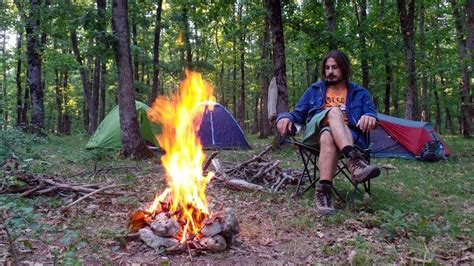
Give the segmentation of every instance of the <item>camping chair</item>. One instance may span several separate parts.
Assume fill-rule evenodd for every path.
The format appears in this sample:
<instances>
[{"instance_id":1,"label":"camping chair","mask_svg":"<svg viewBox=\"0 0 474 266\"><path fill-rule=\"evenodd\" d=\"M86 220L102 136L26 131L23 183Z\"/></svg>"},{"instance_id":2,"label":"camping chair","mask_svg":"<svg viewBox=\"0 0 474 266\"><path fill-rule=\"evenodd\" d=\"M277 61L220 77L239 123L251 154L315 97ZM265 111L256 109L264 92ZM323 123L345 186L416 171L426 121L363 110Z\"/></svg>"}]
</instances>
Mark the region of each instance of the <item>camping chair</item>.
<instances>
[{"instance_id":1,"label":"camping chair","mask_svg":"<svg viewBox=\"0 0 474 266\"><path fill-rule=\"evenodd\" d=\"M319 147L306 145L295 138L295 134L288 134L285 142L292 144L297 148L304 166L303 172L298 179L296 190L292 197L299 197L306 193L309 189L314 188L319 180L319 169L317 165L317 161L320 153ZM358 186L362 184L366 193L370 194L370 180L360 183L355 183L350 179L351 175L346 164L343 156L341 156L338 162L335 175L333 176L344 175L354 188L350 197L352 203L357 193L364 194ZM350 124L350 129L358 132L358 136L363 138L366 143L370 144L370 133L364 133L359 129L351 125ZM370 146L367 148L362 148L356 145L354 145L361 153L370 165ZM333 192L341 201L346 202L346 201L333 185ZM357 144L358 139L353 142Z\"/></svg>"}]
</instances>

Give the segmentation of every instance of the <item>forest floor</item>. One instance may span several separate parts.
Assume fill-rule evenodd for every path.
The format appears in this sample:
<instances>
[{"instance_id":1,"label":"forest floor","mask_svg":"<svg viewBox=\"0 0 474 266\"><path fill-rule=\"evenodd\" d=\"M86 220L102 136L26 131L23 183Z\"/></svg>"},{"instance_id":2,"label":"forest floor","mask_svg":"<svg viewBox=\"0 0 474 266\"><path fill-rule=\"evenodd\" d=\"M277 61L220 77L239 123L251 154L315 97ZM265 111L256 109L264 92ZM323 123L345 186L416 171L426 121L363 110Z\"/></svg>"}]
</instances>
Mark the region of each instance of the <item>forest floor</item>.
<instances>
[{"instance_id":1,"label":"forest floor","mask_svg":"<svg viewBox=\"0 0 474 266\"><path fill-rule=\"evenodd\" d=\"M296 263L417 264L432 263L473 265L474 261L474 140L465 140L455 137L445 137L453 153L447 161L432 163L399 159L372 159L375 165L391 164L396 167L373 180L370 198L360 198L353 204L337 203L337 215L322 217L314 210L314 190L299 199L291 199L295 186L287 186L283 193L273 194L229 190L212 181L207 188L211 211L218 206L234 207L241 227L237 245L222 253L168 254L150 249L140 241L125 241L130 212L151 202L155 194L165 188L163 169L159 162L159 157L139 162L122 159L116 152L88 151L83 148L88 138L82 135L33 137L17 131L2 132L4 140L3 154L14 152L19 159L21 171L49 175L68 182L111 184L128 184L126 190L135 194L127 196L100 196L83 201L75 206L65 216L57 210L70 202L59 196L42 196L23 198L13 195L0 195L0 212L3 216L3 225L0 229L0 263L12 262L16 259L21 262L60 263L106 263L117 264L140 263L181 263L218 264ZM253 149L248 151L220 151L218 159L238 163L259 153L271 140L259 140L249 135ZM296 151L290 146L270 153L267 158L282 160L282 168L301 169L302 165ZM350 192L350 184L341 177L335 185L345 194ZM15 178L2 172L2 182ZM112 169L94 174L93 169ZM113 170L124 166L135 166L124 170ZM10 238L6 234L5 227L9 230Z\"/></svg>"}]
</instances>

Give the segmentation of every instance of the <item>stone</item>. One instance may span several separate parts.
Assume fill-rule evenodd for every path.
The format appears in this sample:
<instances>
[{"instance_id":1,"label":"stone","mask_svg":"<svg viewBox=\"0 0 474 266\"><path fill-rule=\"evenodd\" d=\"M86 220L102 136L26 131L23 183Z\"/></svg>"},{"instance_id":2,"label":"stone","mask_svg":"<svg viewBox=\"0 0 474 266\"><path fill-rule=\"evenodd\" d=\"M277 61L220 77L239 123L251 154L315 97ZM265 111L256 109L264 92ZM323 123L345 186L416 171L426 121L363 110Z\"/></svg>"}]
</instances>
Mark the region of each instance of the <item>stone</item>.
<instances>
[{"instance_id":1,"label":"stone","mask_svg":"<svg viewBox=\"0 0 474 266\"><path fill-rule=\"evenodd\" d=\"M224 251L227 247L226 241L225 240L223 236L219 235L214 235L216 236L202 238L199 240L199 244L203 246L205 250L212 251Z\"/></svg>"},{"instance_id":2,"label":"stone","mask_svg":"<svg viewBox=\"0 0 474 266\"><path fill-rule=\"evenodd\" d=\"M226 237L230 237L240 232L240 227L234 211L232 208L226 208L223 216L220 220L223 229L221 234Z\"/></svg>"},{"instance_id":3,"label":"stone","mask_svg":"<svg viewBox=\"0 0 474 266\"><path fill-rule=\"evenodd\" d=\"M222 232L222 228L221 224L217 222L212 222L214 223L207 224L202 228L201 233L202 233L204 237L211 237L216 235Z\"/></svg>"},{"instance_id":4,"label":"stone","mask_svg":"<svg viewBox=\"0 0 474 266\"><path fill-rule=\"evenodd\" d=\"M148 246L155 249L159 249L161 247L168 248L176 245L180 242L179 241L173 238L168 238L162 237L155 235L151 229L147 228L143 228L138 231L140 236L140 239Z\"/></svg>"},{"instance_id":5,"label":"stone","mask_svg":"<svg viewBox=\"0 0 474 266\"><path fill-rule=\"evenodd\" d=\"M161 213L157 215L151 223L150 226L152 230L157 236L166 237L173 237L180 231L180 227L178 222L174 219L169 217L164 213Z\"/></svg>"}]
</instances>

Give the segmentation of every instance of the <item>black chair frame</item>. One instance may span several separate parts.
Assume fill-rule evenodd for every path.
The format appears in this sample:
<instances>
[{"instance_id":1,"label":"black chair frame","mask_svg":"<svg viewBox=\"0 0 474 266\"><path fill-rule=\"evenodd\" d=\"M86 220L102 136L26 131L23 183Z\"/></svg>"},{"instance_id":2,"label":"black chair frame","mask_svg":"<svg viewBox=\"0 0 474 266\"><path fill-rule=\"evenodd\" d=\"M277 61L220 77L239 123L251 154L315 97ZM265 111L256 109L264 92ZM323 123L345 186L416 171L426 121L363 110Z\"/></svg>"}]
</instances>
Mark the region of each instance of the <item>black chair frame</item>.
<instances>
[{"instance_id":1,"label":"black chair frame","mask_svg":"<svg viewBox=\"0 0 474 266\"><path fill-rule=\"evenodd\" d=\"M293 196L297 198L301 196L311 189L316 187L316 184L319 180L319 169L317 165L317 160L318 160L320 151L318 147L309 146L299 141L293 136L289 136L289 138L285 141L293 145L297 148L304 166L303 172L298 179L296 190ZM357 193L364 195L364 193L358 186L362 184L366 193L371 194L370 189L370 180L360 183L354 183L351 178L351 175L345 162L344 161L344 156L341 156L338 162L334 177L335 177L341 174L351 183L354 188L350 196L351 202L353 202ZM355 146L362 154L367 162L370 164L370 144L368 149L365 149ZM370 143L370 133L363 133L357 128L351 127L351 129L358 131L358 135L365 138L366 143ZM346 202L333 184L332 191L341 201ZM306 178L309 183L308 185L304 185Z\"/></svg>"}]
</instances>

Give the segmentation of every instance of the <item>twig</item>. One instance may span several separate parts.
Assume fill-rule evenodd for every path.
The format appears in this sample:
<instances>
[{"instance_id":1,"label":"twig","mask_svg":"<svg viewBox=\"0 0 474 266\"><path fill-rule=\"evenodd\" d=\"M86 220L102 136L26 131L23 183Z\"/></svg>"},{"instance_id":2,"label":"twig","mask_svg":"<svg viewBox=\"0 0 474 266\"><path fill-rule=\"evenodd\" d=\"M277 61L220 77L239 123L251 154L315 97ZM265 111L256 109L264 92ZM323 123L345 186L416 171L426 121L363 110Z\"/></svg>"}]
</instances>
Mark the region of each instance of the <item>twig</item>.
<instances>
[{"instance_id":1,"label":"twig","mask_svg":"<svg viewBox=\"0 0 474 266\"><path fill-rule=\"evenodd\" d=\"M280 189L282 185L284 185L285 182L289 179L291 178L287 176L284 176L284 177L277 185L274 189L273 192L278 192Z\"/></svg>"},{"instance_id":2,"label":"twig","mask_svg":"<svg viewBox=\"0 0 474 266\"><path fill-rule=\"evenodd\" d=\"M274 147L272 145L268 145L262 152L260 152L258 156L262 157L263 156Z\"/></svg>"},{"instance_id":3,"label":"twig","mask_svg":"<svg viewBox=\"0 0 474 266\"><path fill-rule=\"evenodd\" d=\"M268 172L275 168L276 167L277 167L280 162L281 161L277 160L269 167L267 168L263 168L262 167L263 171L262 170L257 173L257 174L250 178L252 179L256 179L264 175Z\"/></svg>"},{"instance_id":4,"label":"twig","mask_svg":"<svg viewBox=\"0 0 474 266\"><path fill-rule=\"evenodd\" d=\"M211 162L215 157L216 156L217 156L219 152L217 151L215 152L213 152L207 159L202 169L203 171L203 172L207 170L207 169L211 163Z\"/></svg>"},{"instance_id":5,"label":"twig","mask_svg":"<svg viewBox=\"0 0 474 266\"><path fill-rule=\"evenodd\" d=\"M113 185L102 188L94 191L82 197L71 203L65 207L63 207L59 210L63 213L64 213L68 210L73 206L79 202L93 195L105 190L113 188L128 186L125 184L121 184L119 185Z\"/></svg>"},{"instance_id":6,"label":"twig","mask_svg":"<svg viewBox=\"0 0 474 266\"><path fill-rule=\"evenodd\" d=\"M192 263L193 260L193 256L192 258L191 250L188 244L189 243L186 243L187 251L188 249L189 258Z\"/></svg>"}]
</instances>

